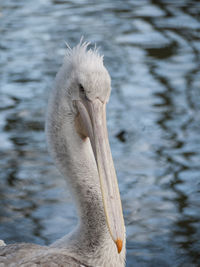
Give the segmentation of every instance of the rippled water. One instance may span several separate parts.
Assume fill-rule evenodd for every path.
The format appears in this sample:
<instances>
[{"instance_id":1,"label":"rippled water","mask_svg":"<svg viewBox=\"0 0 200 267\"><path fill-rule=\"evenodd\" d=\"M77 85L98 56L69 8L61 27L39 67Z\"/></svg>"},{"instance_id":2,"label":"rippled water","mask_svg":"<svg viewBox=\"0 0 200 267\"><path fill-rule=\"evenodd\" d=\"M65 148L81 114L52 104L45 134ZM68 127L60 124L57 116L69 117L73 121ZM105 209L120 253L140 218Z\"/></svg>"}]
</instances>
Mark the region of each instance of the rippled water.
<instances>
[{"instance_id":1,"label":"rippled water","mask_svg":"<svg viewBox=\"0 0 200 267\"><path fill-rule=\"evenodd\" d=\"M71 198L64 181L55 168L47 152L44 131L44 121L48 95L53 83L54 78L65 52L64 39L72 46L77 44L83 34L87 40L97 43L105 57L105 63L111 74L113 91L108 108L108 124L112 151L118 175L127 231L127 266L180 266L191 267L200 265L200 45L200 1L145 0L135 1L44 0L26 1L7 0L0 4L0 161L1 168L0 177L0 237L8 243L25 241L48 244L71 230L76 222L76 217Z\"/></svg>"}]
</instances>

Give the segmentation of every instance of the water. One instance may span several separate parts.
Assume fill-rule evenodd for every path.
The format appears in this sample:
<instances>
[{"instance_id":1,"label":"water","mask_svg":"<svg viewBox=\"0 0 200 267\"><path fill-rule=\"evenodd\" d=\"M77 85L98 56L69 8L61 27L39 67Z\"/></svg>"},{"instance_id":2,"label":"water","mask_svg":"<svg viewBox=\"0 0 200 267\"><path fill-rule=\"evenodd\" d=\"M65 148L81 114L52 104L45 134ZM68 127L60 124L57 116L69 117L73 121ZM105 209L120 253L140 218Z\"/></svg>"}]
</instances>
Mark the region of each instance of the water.
<instances>
[{"instance_id":1,"label":"water","mask_svg":"<svg viewBox=\"0 0 200 267\"><path fill-rule=\"evenodd\" d=\"M127 266L155 266L192 267L200 265L200 109L200 1L145 0L135 1L77 1L51 0L20 1L8 0L0 3L0 163L1 167L0 178L0 237L8 243L21 242L34 242L40 244L48 244L71 230L76 222L75 211L72 207L73 202L63 179L55 168L47 152L44 131L44 121L48 95L65 52L65 40L72 46L78 43L81 36L98 44L105 55L105 63L112 77L112 94L108 109L108 125L112 150L119 181L127 232Z\"/></svg>"}]
</instances>

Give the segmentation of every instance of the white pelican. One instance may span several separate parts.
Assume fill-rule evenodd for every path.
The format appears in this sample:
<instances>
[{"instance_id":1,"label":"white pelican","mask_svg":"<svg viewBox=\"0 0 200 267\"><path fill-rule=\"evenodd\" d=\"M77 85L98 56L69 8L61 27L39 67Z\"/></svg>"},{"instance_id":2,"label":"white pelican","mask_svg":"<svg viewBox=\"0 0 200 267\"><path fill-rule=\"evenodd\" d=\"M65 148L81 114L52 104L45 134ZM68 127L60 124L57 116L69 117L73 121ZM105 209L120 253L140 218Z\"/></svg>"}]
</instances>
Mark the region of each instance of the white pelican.
<instances>
[{"instance_id":1,"label":"white pelican","mask_svg":"<svg viewBox=\"0 0 200 267\"><path fill-rule=\"evenodd\" d=\"M48 108L46 127L47 138L50 152L58 168L67 180L74 197L79 217L79 222L74 231L68 234L48 247L24 243L20 244L6 245L2 244L0 248L0 266L27 266L67 266L74 267L78 266L109 267L120 267L125 266L125 229L119 190L108 139L106 123L106 104L108 101L111 89L111 83L109 74L103 64L103 57L99 55L97 49L92 50L87 48L89 44L81 41L74 49L68 48L63 64L56 77L55 85L50 97Z\"/></svg>"}]
</instances>

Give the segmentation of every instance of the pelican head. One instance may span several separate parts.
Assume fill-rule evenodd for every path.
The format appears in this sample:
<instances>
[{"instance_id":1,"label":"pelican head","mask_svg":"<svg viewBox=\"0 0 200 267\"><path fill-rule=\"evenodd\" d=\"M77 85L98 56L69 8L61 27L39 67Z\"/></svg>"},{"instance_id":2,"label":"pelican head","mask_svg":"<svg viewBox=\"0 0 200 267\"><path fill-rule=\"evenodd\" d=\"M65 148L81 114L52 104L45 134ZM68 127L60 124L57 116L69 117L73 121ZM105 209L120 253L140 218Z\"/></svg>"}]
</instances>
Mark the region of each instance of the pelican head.
<instances>
[{"instance_id":1,"label":"pelican head","mask_svg":"<svg viewBox=\"0 0 200 267\"><path fill-rule=\"evenodd\" d=\"M69 96L71 97L71 100L78 100L82 101L85 98L93 102L95 99L99 99L102 103L106 103L108 101L111 89L111 82L110 77L106 69L103 64L103 57L99 55L97 49L93 50L88 50L87 52L87 47L89 43L78 44L74 49L68 50L65 60L66 64L66 69L68 69L68 73L70 73L68 77L67 83Z\"/></svg>"},{"instance_id":2,"label":"pelican head","mask_svg":"<svg viewBox=\"0 0 200 267\"><path fill-rule=\"evenodd\" d=\"M122 249L124 240L124 223L121 203L118 185L114 166L110 149L106 123L106 103L108 102L111 90L111 80L108 72L103 64L103 57L100 56L97 49L91 50L87 49L89 43L81 43L73 49L69 48L63 63L63 71L68 75L64 75L61 70L58 75L57 80L62 79L61 84L66 86L66 94L70 108L75 115L75 128L83 142L88 138L89 138L97 168L102 197L103 204L107 225L111 236L117 247L118 253L120 253Z\"/></svg>"}]
</instances>

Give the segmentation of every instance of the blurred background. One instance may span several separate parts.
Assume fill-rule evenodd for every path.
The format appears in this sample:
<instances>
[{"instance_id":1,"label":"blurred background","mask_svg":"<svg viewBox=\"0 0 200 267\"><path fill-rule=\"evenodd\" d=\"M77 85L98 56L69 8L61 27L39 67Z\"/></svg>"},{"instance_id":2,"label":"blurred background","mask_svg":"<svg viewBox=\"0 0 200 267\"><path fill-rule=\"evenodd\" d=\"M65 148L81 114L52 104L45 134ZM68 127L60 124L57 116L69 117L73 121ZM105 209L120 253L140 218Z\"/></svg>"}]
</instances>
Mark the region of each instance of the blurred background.
<instances>
[{"instance_id":1,"label":"blurred background","mask_svg":"<svg viewBox=\"0 0 200 267\"><path fill-rule=\"evenodd\" d=\"M55 75L62 62L66 47L64 41L68 42L72 47L78 43L82 35L88 41L95 42L104 56L104 62L112 77L112 94L107 110L108 124L111 147L118 176L127 232L127 266L145 267L170 266L200 267L200 2L183 0L121 0L103 1L81 0L7 0L0 3L0 177L0 239L4 239L6 243L29 242L46 245L70 231L77 222L73 201L68 191L66 183L55 167L47 151L44 130L45 115L48 96L53 84Z\"/></svg>"}]
</instances>

